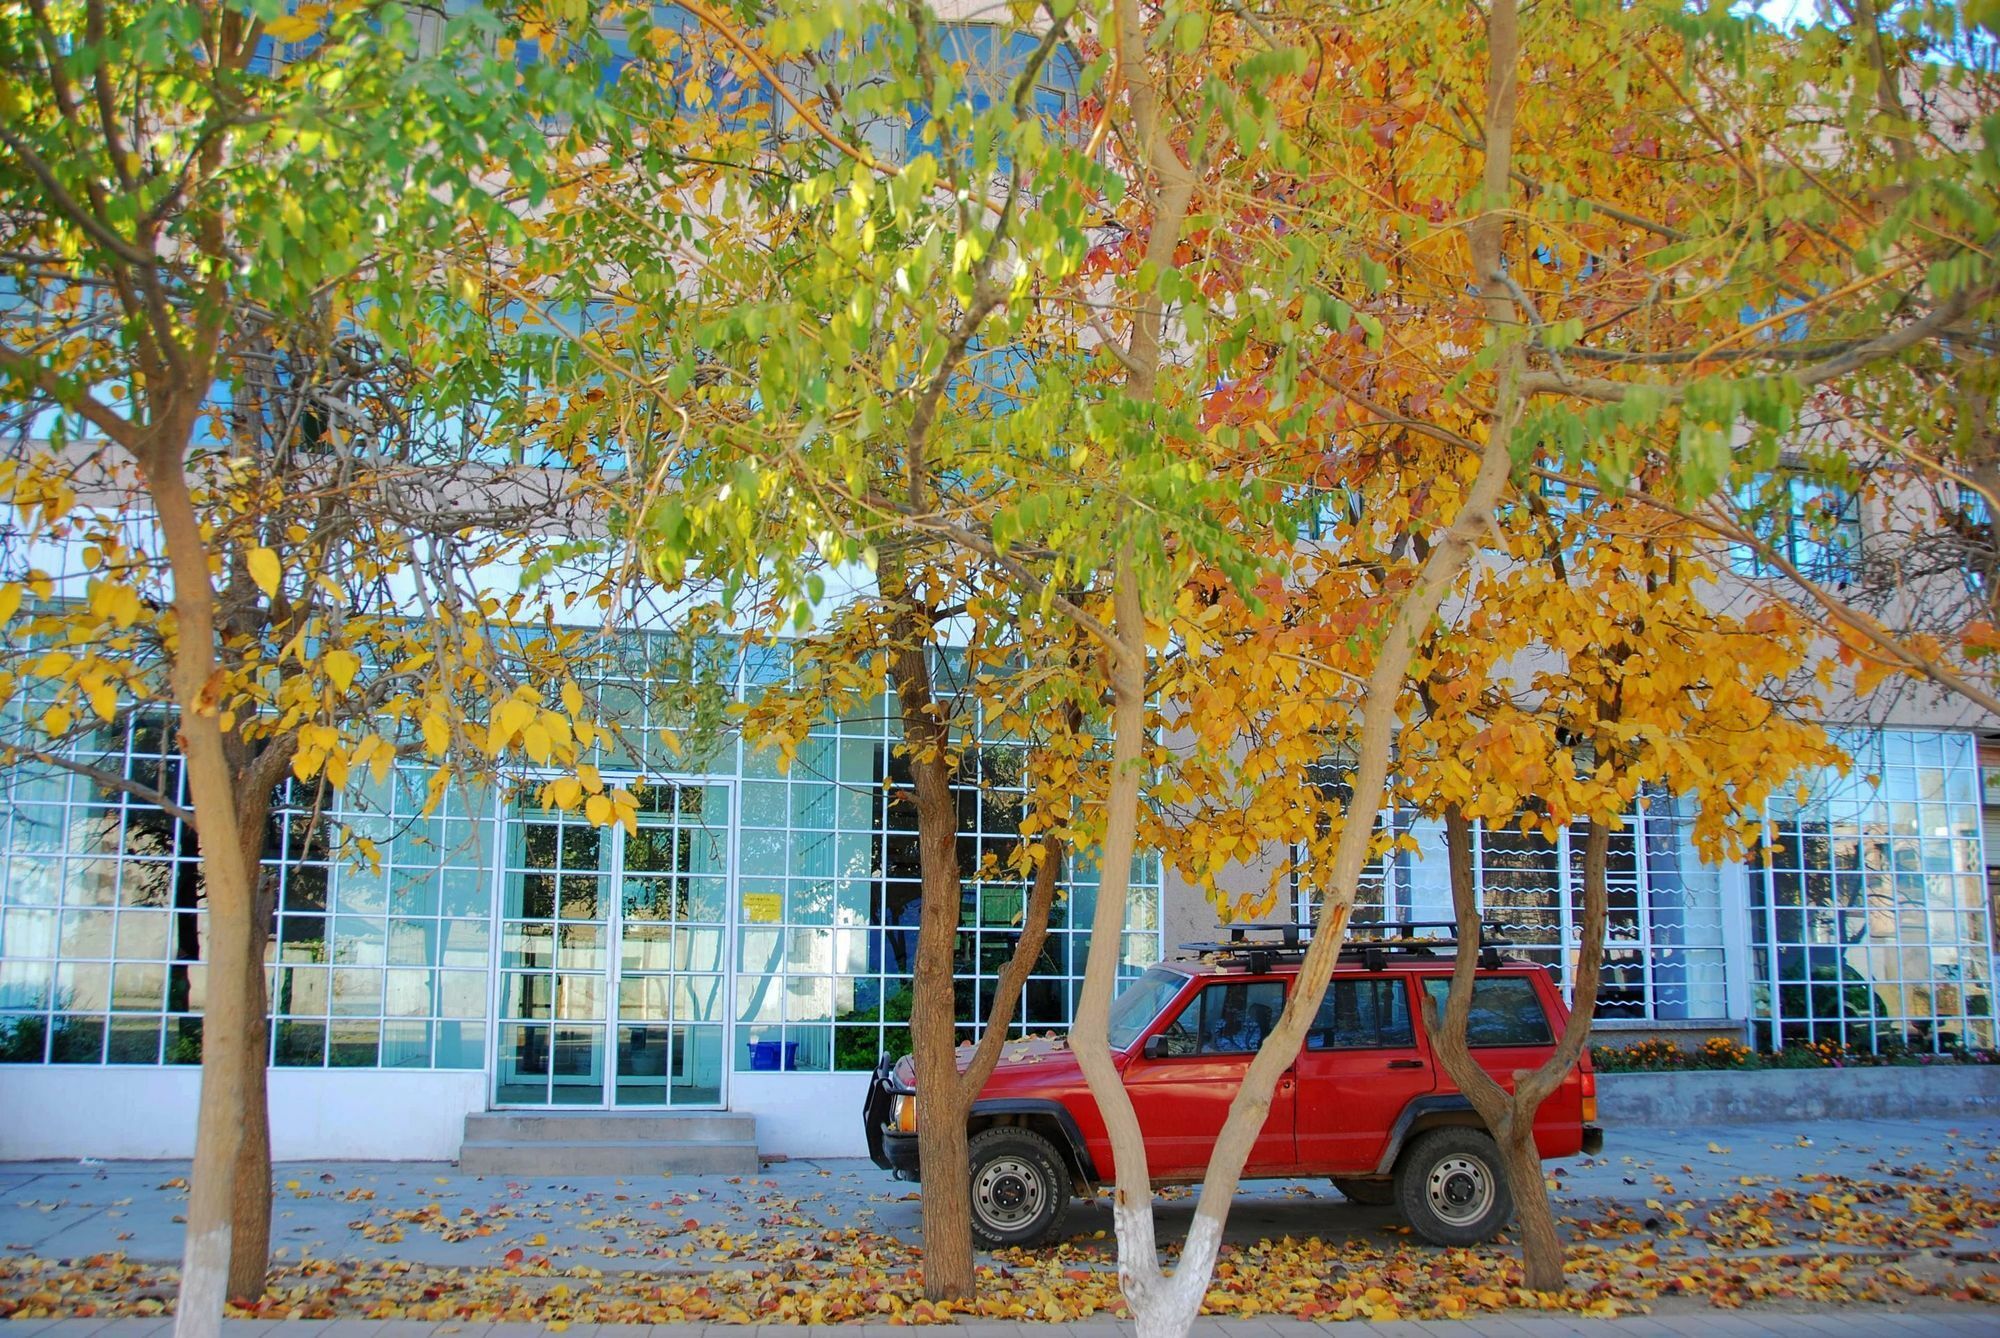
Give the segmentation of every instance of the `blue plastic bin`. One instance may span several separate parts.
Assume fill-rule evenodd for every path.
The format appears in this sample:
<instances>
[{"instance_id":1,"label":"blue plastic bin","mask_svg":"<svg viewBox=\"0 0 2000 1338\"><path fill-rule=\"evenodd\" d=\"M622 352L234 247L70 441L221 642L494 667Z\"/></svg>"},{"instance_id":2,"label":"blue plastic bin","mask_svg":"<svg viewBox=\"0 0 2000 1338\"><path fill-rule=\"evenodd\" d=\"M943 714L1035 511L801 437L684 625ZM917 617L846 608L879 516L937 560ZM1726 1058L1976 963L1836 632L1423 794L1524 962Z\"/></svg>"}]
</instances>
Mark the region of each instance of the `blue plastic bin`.
<instances>
[{"instance_id":1,"label":"blue plastic bin","mask_svg":"<svg viewBox=\"0 0 2000 1338\"><path fill-rule=\"evenodd\" d=\"M750 1069L756 1071L797 1071L797 1053L800 1043L796 1041L753 1041L748 1043L750 1055Z\"/></svg>"}]
</instances>

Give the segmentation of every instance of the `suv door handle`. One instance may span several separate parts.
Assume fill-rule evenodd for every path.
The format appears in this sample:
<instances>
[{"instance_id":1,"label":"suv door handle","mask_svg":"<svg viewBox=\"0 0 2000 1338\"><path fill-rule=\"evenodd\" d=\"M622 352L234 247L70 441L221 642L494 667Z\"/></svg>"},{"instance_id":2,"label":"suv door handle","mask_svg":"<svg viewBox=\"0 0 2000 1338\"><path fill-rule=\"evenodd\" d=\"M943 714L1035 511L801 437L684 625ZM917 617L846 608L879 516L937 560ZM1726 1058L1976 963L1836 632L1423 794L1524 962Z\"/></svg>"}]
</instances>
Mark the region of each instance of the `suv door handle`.
<instances>
[{"instance_id":1,"label":"suv door handle","mask_svg":"<svg viewBox=\"0 0 2000 1338\"><path fill-rule=\"evenodd\" d=\"M1417 1059L1396 1059L1388 1061L1387 1067L1391 1069L1419 1069L1424 1067L1424 1061Z\"/></svg>"}]
</instances>

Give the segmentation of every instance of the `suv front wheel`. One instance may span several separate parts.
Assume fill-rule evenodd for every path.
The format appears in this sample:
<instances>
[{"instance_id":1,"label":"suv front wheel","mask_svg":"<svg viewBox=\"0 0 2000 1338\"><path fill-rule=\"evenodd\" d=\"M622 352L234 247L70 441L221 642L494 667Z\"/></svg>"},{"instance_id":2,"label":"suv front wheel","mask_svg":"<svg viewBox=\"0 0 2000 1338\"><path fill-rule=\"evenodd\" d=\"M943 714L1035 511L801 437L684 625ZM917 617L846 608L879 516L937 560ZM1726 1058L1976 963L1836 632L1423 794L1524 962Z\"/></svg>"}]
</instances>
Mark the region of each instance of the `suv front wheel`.
<instances>
[{"instance_id":1,"label":"suv front wheel","mask_svg":"<svg viewBox=\"0 0 2000 1338\"><path fill-rule=\"evenodd\" d=\"M1513 1207L1495 1142L1484 1131L1462 1127L1437 1129L1418 1137L1402 1158L1396 1174L1396 1198L1415 1233L1432 1244L1463 1247L1483 1242L1497 1234L1512 1216Z\"/></svg>"},{"instance_id":2,"label":"suv front wheel","mask_svg":"<svg viewBox=\"0 0 2000 1338\"><path fill-rule=\"evenodd\" d=\"M1071 1181L1060 1155L1048 1140L1029 1130L1003 1126L980 1131L969 1140L972 1232L978 1244L988 1249L1035 1245L1056 1232L1069 1208Z\"/></svg>"},{"instance_id":3,"label":"suv front wheel","mask_svg":"<svg viewBox=\"0 0 2000 1338\"><path fill-rule=\"evenodd\" d=\"M1336 1189L1350 1202L1366 1206L1387 1206L1396 1202L1396 1188L1392 1179L1368 1179L1335 1177L1332 1181Z\"/></svg>"}]
</instances>

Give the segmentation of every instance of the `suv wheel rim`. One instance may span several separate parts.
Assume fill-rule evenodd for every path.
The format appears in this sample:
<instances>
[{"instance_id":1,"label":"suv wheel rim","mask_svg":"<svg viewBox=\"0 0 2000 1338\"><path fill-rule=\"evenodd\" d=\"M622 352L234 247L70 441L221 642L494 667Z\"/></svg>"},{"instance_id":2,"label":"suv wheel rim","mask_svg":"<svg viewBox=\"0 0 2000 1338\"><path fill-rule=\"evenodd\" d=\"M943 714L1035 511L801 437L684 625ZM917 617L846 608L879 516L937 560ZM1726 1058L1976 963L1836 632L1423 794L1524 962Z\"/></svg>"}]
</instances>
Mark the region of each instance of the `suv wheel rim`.
<instances>
[{"instance_id":1,"label":"suv wheel rim","mask_svg":"<svg viewBox=\"0 0 2000 1338\"><path fill-rule=\"evenodd\" d=\"M1000 1157L986 1163L975 1178L973 1186L974 1207L987 1225L997 1230L1014 1230L1032 1221L1042 1212L1046 1197L1041 1177L1033 1166L1017 1157Z\"/></svg>"},{"instance_id":2,"label":"suv wheel rim","mask_svg":"<svg viewBox=\"0 0 2000 1338\"><path fill-rule=\"evenodd\" d=\"M1482 1161L1463 1155L1452 1155L1441 1159L1432 1167L1426 1179L1428 1203L1434 1214L1445 1223L1455 1226L1467 1226L1477 1222L1488 1212L1494 1200L1495 1188L1491 1171Z\"/></svg>"}]
</instances>

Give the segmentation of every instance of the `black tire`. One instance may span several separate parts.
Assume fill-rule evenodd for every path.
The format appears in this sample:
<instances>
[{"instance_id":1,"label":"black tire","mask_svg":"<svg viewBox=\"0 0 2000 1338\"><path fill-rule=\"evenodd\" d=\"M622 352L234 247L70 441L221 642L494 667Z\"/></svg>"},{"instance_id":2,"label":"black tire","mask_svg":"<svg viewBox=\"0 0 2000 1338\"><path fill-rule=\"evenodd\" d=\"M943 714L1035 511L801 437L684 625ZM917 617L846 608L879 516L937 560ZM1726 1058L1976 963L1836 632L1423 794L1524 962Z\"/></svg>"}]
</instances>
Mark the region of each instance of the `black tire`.
<instances>
[{"instance_id":1,"label":"black tire","mask_svg":"<svg viewBox=\"0 0 2000 1338\"><path fill-rule=\"evenodd\" d=\"M1414 1232L1429 1243L1446 1246L1469 1246L1489 1240L1513 1217L1513 1207L1497 1146L1485 1131L1462 1127L1437 1129L1417 1137L1399 1160L1395 1181L1396 1199Z\"/></svg>"},{"instance_id":2,"label":"black tire","mask_svg":"<svg viewBox=\"0 0 2000 1338\"><path fill-rule=\"evenodd\" d=\"M1336 1177L1331 1181L1335 1187L1348 1201L1364 1206L1387 1206L1397 1202L1397 1192L1394 1180L1387 1178L1362 1179Z\"/></svg>"},{"instance_id":3,"label":"black tire","mask_svg":"<svg viewBox=\"0 0 2000 1338\"><path fill-rule=\"evenodd\" d=\"M1072 1182L1068 1169L1054 1146L1042 1136L1023 1128L1000 1126L975 1133L969 1141L972 1236L982 1248L1035 1246L1056 1234L1070 1206Z\"/></svg>"}]
</instances>

